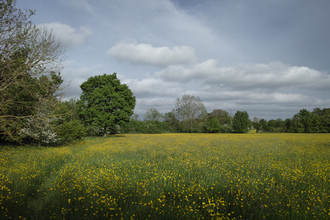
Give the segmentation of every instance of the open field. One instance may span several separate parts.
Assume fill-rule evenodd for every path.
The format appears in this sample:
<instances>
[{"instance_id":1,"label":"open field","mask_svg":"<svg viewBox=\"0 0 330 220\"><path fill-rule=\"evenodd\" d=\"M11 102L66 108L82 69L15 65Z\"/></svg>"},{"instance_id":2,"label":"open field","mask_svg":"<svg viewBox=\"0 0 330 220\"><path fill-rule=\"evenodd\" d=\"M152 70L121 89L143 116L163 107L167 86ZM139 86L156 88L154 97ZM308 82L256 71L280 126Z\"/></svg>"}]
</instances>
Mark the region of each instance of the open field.
<instances>
[{"instance_id":1,"label":"open field","mask_svg":"<svg viewBox=\"0 0 330 220\"><path fill-rule=\"evenodd\" d=\"M89 138L80 144L56 148L44 148L30 147L8 148L0 148L0 219L264 219L326 219L330 217L330 134L162 134L160 135L127 135L120 137Z\"/></svg>"}]
</instances>

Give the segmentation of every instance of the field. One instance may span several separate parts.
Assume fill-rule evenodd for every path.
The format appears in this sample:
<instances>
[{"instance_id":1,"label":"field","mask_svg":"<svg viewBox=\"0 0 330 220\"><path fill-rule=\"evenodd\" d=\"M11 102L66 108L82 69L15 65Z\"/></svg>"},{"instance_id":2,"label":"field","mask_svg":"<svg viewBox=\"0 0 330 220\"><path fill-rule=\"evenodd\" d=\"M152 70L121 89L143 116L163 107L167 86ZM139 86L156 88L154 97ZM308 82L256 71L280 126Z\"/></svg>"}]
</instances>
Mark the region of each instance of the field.
<instances>
[{"instance_id":1,"label":"field","mask_svg":"<svg viewBox=\"0 0 330 220\"><path fill-rule=\"evenodd\" d=\"M162 134L160 135L126 135L119 137L90 138L79 144L56 148L36 147L0 148L0 219L330 219L330 134Z\"/></svg>"}]
</instances>

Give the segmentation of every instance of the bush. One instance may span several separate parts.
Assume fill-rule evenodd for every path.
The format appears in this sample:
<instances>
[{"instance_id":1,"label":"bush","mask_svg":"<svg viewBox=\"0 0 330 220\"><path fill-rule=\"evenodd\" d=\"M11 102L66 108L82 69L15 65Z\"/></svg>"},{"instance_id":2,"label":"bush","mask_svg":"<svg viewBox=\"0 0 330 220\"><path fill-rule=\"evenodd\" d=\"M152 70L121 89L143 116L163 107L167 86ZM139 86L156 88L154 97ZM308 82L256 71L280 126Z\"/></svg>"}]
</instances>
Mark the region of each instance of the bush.
<instances>
[{"instance_id":1,"label":"bush","mask_svg":"<svg viewBox=\"0 0 330 220\"><path fill-rule=\"evenodd\" d=\"M59 126L59 136L61 139L61 143L69 143L80 139L85 136L86 136L86 129L82 123L78 120L72 120L74 121L65 122Z\"/></svg>"},{"instance_id":2,"label":"bush","mask_svg":"<svg viewBox=\"0 0 330 220\"><path fill-rule=\"evenodd\" d=\"M217 133L221 132L221 127L219 121L214 117L211 119L210 120L207 127L207 131L210 133Z\"/></svg>"},{"instance_id":3,"label":"bush","mask_svg":"<svg viewBox=\"0 0 330 220\"><path fill-rule=\"evenodd\" d=\"M153 134L157 134L171 132L176 132L176 129L172 127L169 126L166 122L152 121L140 121L133 119L129 121L129 123L125 130L126 133L140 133Z\"/></svg>"}]
</instances>

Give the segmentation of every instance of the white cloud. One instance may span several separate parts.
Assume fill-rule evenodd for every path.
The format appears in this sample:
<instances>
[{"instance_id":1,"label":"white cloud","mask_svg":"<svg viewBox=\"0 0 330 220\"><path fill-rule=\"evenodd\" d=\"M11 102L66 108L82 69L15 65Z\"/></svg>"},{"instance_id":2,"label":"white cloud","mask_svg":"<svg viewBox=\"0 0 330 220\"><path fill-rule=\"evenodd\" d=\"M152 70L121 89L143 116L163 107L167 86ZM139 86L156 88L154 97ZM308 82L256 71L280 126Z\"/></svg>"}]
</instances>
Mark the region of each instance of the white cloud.
<instances>
[{"instance_id":1,"label":"white cloud","mask_svg":"<svg viewBox=\"0 0 330 220\"><path fill-rule=\"evenodd\" d=\"M221 89L211 86L205 86L199 89L186 91L186 93L198 96L202 99L205 105L210 112L214 109L237 110L251 110L252 112L256 112L262 110L259 108L266 109L276 111L276 109L282 109L295 107L296 111L303 108L307 108L312 109L316 106L326 106L330 103L329 100L322 100L316 97L311 96L300 93L294 93L271 92L258 90L242 91L230 91L225 89ZM292 113L291 117L294 115Z\"/></svg>"},{"instance_id":2,"label":"white cloud","mask_svg":"<svg viewBox=\"0 0 330 220\"><path fill-rule=\"evenodd\" d=\"M195 62L196 58L194 54L194 48L187 46L176 46L170 49L169 47L154 47L149 44L145 44L127 43L121 42L107 50L107 53L113 57L121 61L125 61L136 64L142 64L158 66L163 67L176 64L185 64Z\"/></svg>"},{"instance_id":3,"label":"white cloud","mask_svg":"<svg viewBox=\"0 0 330 220\"><path fill-rule=\"evenodd\" d=\"M92 32L89 28L84 26L80 26L78 30L69 26L70 25L63 24L56 22L52 23L45 23L37 26L40 28L44 28L50 31L52 30L53 35L56 37L65 45L70 48L74 48L83 44L86 43L89 37L92 33Z\"/></svg>"},{"instance_id":4,"label":"white cloud","mask_svg":"<svg viewBox=\"0 0 330 220\"><path fill-rule=\"evenodd\" d=\"M64 67L65 67L61 73L65 82L64 81L64 86L68 86L69 87L65 88L66 94L64 95L70 98L71 97L80 97L82 90L81 92L80 86L83 82L87 81L88 78L92 76L99 75L99 69L103 66L99 64L91 67L85 67L77 69L76 69L72 67L75 63L75 61L71 60L69 61L64 62Z\"/></svg>"},{"instance_id":5,"label":"white cloud","mask_svg":"<svg viewBox=\"0 0 330 220\"><path fill-rule=\"evenodd\" d=\"M217 67L217 61L212 59L211 59L204 62L191 65L187 67L183 66L171 66L161 71L156 72L154 76L170 81L181 81L200 80L204 83L209 84L216 84L238 89L251 89L259 88L264 89L289 88L325 89L329 89L330 79L329 75L307 67L290 66L279 62L275 62L267 64L243 64L227 68Z\"/></svg>"},{"instance_id":6,"label":"white cloud","mask_svg":"<svg viewBox=\"0 0 330 220\"><path fill-rule=\"evenodd\" d=\"M138 97L143 98L141 97L162 96L164 97L169 96L174 96L179 93L182 92L181 87L176 83L169 82L165 82L160 79L150 78L146 78L140 81L136 79L126 79L122 82L126 84L127 84L133 93Z\"/></svg>"}]
</instances>

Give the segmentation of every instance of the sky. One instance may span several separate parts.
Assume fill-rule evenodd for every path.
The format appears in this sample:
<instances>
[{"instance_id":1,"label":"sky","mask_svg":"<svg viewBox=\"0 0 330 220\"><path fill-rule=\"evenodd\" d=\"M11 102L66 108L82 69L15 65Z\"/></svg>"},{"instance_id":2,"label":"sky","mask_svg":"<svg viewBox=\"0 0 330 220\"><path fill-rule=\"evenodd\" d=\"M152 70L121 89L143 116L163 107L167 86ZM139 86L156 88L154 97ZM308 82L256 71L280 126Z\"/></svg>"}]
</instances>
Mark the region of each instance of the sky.
<instances>
[{"instance_id":1,"label":"sky","mask_svg":"<svg viewBox=\"0 0 330 220\"><path fill-rule=\"evenodd\" d=\"M200 97L209 113L216 109L223 109L234 115L236 111L247 111L251 119L255 117L267 119L291 118L302 109L330 108L330 0L324 0L145 0L17 0L16 8L35 10L35 15L31 17L31 21L38 26L51 30L54 35L66 48L66 59L62 62L63 68L61 74L67 86L65 98L79 98L82 92L79 86L91 76L116 73L121 82L129 86L137 100L134 112L142 118L147 109L154 108L163 114L175 108L175 100L184 94L188 94Z\"/></svg>"}]
</instances>

